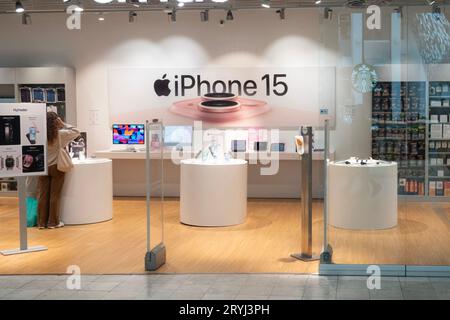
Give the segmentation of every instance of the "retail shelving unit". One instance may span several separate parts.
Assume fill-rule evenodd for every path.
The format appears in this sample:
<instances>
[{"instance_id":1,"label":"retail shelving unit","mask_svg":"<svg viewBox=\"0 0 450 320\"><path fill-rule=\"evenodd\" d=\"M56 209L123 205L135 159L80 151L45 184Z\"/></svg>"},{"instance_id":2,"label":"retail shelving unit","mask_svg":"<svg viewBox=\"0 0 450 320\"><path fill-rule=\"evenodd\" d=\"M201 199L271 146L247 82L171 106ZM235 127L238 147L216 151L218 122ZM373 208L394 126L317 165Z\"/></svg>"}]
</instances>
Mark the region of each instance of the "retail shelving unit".
<instances>
[{"instance_id":1,"label":"retail shelving unit","mask_svg":"<svg viewBox=\"0 0 450 320\"><path fill-rule=\"evenodd\" d=\"M72 124L76 124L76 97L75 72L72 68L50 67L39 67L35 68L0 68L0 103L5 102L21 102L26 103L30 102L37 103L42 102L47 104L47 106L53 106L58 113L63 119ZM6 179L0 179L0 197L5 196L16 196L17 192L17 183L13 177ZM11 91L10 86L15 94L2 97L2 93ZM25 94L28 90L29 95ZM8 86L8 90L4 89Z\"/></svg>"},{"instance_id":2,"label":"retail shelving unit","mask_svg":"<svg viewBox=\"0 0 450 320\"><path fill-rule=\"evenodd\" d=\"M372 157L378 159L398 162L398 195L421 196L426 196L426 125L427 119L426 82L411 81L409 82L379 82L373 90L372 99Z\"/></svg>"},{"instance_id":3,"label":"retail shelving unit","mask_svg":"<svg viewBox=\"0 0 450 320\"><path fill-rule=\"evenodd\" d=\"M52 109L54 111L65 121L66 119L66 104L65 89L65 85L60 83L56 84L19 84L18 88L19 92L19 102L24 103L46 103L47 107Z\"/></svg>"},{"instance_id":4,"label":"retail shelving unit","mask_svg":"<svg viewBox=\"0 0 450 320\"><path fill-rule=\"evenodd\" d=\"M428 195L431 197L450 197L450 82L446 81L430 81L429 86L429 116L428 167Z\"/></svg>"}]
</instances>

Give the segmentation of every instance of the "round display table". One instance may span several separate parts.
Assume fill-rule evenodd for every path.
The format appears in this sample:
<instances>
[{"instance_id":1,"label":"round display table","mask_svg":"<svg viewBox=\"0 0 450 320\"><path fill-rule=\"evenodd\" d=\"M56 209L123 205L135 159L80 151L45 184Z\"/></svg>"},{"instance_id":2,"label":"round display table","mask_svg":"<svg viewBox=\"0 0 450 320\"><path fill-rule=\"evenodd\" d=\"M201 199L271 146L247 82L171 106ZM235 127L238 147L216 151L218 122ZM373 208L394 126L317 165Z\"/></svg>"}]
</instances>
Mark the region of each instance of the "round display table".
<instances>
[{"instance_id":1,"label":"round display table","mask_svg":"<svg viewBox=\"0 0 450 320\"><path fill-rule=\"evenodd\" d=\"M358 230L373 230L393 228L397 225L398 221L397 194L397 164L394 162L383 162L364 165L358 164L345 164L345 162L331 162L329 166L329 206L330 224L338 228Z\"/></svg>"},{"instance_id":2,"label":"round display table","mask_svg":"<svg viewBox=\"0 0 450 320\"><path fill-rule=\"evenodd\" d=\"M106 159L87 159L85 160L73 160L74 166L72 170L66 174L61 200L61 221L68 225L88 224L101 222L113 219L113 211L112 207L113 199L112 172L112 160Z\"/></svg>"},{"instance_id":3,"label":"round display table","mask_svg":"<svg viewBox=\"0 0 450 320\"><path fill-rule=\"evenodd\" d=\"M201 160L190 159L181 161L180 202L180 221L185 224L197 226L228 226L241 224L245 222L247 211L247 163L245 160L231 159L229 161L217 162L202 162Z\"/></svg>"}]
</instances>

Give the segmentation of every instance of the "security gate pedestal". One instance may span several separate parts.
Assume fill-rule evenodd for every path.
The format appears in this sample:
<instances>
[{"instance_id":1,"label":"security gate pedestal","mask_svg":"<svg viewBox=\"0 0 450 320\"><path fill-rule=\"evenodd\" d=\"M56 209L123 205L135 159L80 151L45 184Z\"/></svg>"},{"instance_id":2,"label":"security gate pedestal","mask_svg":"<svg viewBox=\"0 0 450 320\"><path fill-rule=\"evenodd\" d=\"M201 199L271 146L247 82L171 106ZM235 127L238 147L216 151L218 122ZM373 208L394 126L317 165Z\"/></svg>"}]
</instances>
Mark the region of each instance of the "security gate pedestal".
<instances>
[{"instance_id":1,"label":"security gate pedestal","mask_svg":"<svg viewBox=\"0 0 450 320\"><path fill-rule=\"evenodd\" d=\"M306 262L319 260L320 256L312 254L312 127L303 128L302 126L301 131L304 141L304 153L301 158L301 178L302 184L301 199L302 203L301 226L301 253L296 253L291 255L292 257Z\"/></svg>"}]
</instances>

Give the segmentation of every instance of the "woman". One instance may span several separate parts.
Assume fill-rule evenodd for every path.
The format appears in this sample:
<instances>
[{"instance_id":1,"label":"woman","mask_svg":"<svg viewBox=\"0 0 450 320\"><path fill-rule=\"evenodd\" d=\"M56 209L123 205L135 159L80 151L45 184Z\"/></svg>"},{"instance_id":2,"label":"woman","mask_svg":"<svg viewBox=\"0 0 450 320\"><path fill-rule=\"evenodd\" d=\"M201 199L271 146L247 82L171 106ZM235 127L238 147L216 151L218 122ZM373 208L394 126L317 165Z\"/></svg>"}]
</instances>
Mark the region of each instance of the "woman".
<instances>
[{"instance_id":1,"label":"woman","mask_svg":"<svg viewBox=\"0 0 450 320\"><path fill-rule=\"evenodd\" d=\"M48 167L48 176L43 176L39 177L39 189L38 212L38 225L39 229L47 228L51 229L63 227L65 225L60 220L60 211L59 213L61 191L63 186L65 173L58 170L57 167L58 155L61 148L65 149L68 144L80 135L80 131L74 127L66 124L60 119L56 113L52 112L47 112L47 125L48 155L47 159Z\"/></svg>"}]
</instances>

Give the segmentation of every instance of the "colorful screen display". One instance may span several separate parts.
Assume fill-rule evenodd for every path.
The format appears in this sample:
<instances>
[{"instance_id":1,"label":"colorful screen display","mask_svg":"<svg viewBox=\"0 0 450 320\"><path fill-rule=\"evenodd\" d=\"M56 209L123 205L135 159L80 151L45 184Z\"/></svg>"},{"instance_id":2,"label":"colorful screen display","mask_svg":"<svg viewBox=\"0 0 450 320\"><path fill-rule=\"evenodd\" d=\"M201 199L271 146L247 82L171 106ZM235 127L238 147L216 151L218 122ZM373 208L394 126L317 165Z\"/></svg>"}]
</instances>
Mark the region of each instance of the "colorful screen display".
<instances>
[{"instance_id":1,"label":"colorful screen display","mask_svg":"<svg viewBox=\"0 0 450 320\"><path fill-rule=\"evenodd\" d=\"M145 142L145 125L141 124L113 124L113 144L126 144L143 145Z\"/></svg>"}]
</instances>

